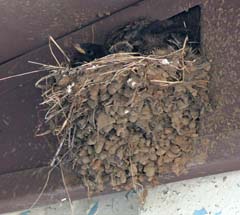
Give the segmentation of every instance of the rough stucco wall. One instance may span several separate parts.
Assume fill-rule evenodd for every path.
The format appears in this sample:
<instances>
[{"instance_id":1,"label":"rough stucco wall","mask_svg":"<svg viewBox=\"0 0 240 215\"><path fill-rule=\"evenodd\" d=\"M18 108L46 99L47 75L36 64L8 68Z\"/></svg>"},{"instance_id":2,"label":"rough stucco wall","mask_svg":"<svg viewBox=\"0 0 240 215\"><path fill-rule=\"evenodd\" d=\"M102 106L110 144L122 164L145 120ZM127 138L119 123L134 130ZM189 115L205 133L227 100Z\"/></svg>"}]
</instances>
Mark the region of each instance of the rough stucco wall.
<instances>
[{"instance_id":1,"label":"rough stucco wall","mask_svg":"<svg viewBox=\"0 0 240 215\"><path fill-rule=\"evenodd\" d=\"M240 44L240 1L235 0L233 1L218 0L220 1L207 0L202 2L202 39L203 49L208 59L212 61L212 65L210 87L210 94L214 105L213 112L209 113L202 121L202 133L211 144L212 149L210 153L211 157L216 160L230 160L234 158L234 155L237 159L239 152L239 146L240 112L240 86L239 82L240 76L239 70L240 66L239 54ZM222 166L226 166L225 161Z\"/></svg>"},{"instance_id":2,"label":"rough stucco wall","mask_svg":"<svg viewBox=\"0 0 240 215\"><path fill-rule=\"evenodd\" d=\"M224 125L224 129L240 129L240 109L236 107L240 105L240 86L239 82L240 76L239 70L240 66L239 54L240 46L240 1L235 0L233 1L225 1L223 0L219 1L209 0L207 1L203 1L202 20L202 36L204 49L208 58L212 61L212 70L210 86L210 93L217 106L217 110L224 109L230 109L234 107L234 112L228 112L228 116L229 120L224 117L215 117L215 114L211 117L219 118L219 122L215 123ZM211 123L207 128L211 131L213 126Z\"/></svg>"}]
</instances>

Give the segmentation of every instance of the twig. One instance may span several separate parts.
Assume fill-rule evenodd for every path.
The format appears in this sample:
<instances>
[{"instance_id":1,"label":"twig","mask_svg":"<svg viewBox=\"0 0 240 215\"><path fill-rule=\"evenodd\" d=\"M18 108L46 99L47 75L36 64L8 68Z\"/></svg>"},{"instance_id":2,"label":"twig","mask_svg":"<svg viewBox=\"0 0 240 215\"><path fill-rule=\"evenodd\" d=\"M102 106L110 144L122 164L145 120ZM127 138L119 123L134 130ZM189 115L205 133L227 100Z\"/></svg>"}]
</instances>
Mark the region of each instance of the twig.
<instances>
[{"instance_id":1,"label":"twig","mask_svg":"<svg viewBox=\"0 0 240 215\"><path fill-rule=\"evenodd\" d=\"M51 168L48 172L46 181L40 193L37 198L33 203L28 210L31 210L38 202L42 196L46 189L50 178L51 174L52 173L54 168Z\"/></svg>"},{"instance_id":2,"label":"twig","mask_svg":"<svg viewBox=\"0 0 240 215\"><path fill-rule=\"evenodd\" d=\"M137 190L136 183L134 178L133 171L132 162L131 157L129 157L130 167L131 172L130 170L131 174L131 177L134 190L138 191Z\"/></svg>"},{"instance_id":3,"label":"twig","mask_svg":"<svg viewBox=\"0 0 240 215\"><path fill-rule=\"evenodd\" d=\"M74 211L70 195L67 187L64 175L62 168L62 166L60 163L60 168L62 179L64 185L65 191L67 195L69 202L71 210L71 214L73 215L74 213Z\"/></svg>"},{"instance_id":4,"label":"twig","mask_svg":"<svg viewBox=\"0 0 240 215\"><path fill-rule=\"evenodd\" d=\"M68 148L70 148L71 142L71 128L69 128L68 135Z\"/></svg>"},{"instance_id":5,"label":"twig","mask_svg":"<svg viewBox=\"0 0 240 215\"><path fill-rule=\"evenodd\" d=\"M51 161L50 165L52 168L54 164L62 148L65 141L65 136L64 136L61 141L59 146L54 156L52 161Z\"/></svg>"},{"instance_id":6,"label":"twig","mask_svg":"<svg viewBox=\"0 0 240 215\"><path fill-rule=\"evenodd\" d=\"M57 69L63 69L66 67L61 67L57 66L49 65L37 62L32 61L28 61L28 63L36 65L39 65L45 67L53 68L54 70L54 68Z\"/></svg>"},{"instance_id":7,"label":"twig","mask_svg":"<svg viewBox=\"0 0 240 215\"><path fill-rule=\"evenodd\" d=\"M77 128L77 126L75 125L72 136L71 145L70 143L70 148L73 148L73 144L75 140L75 136Z\"/></svg>"},{"instance_id":8,"label":"twig","mask_svg":"<svg viewBox=\"0 0 240 215\"><path fill-rule=\"evenodd\" d=\"M66 118L62 125L60 129L57 133L59 135L65 128L66 127L69 120L69 118ZM71 115L69 112L69 117Z\"/></svg>"},{"instance_id":9,"label":"twig","mask_svg":"<svg viewBox=\"0 0 240 215\"><path fill-rule=\"evenodd\" d=\"M55 76L55 74L54 73L50 73L50 74L39 79L35 84L35 86L39 88L43 88L40 84L43 80L47 80L47 79Z\"/></svg>"},{"instance_id":10,"label":"twig","mask_svg":"<svg viewBox=\"0 0 240 215\"><path fill-rule=\"evenodd\" d=\"M64 130L68 123L69 122L71 122L71 119L70 121L72 114L75 104L73 102L72 104L69 111L68 115L61 127L62 128L58 131L57 135L58 135Z\"/></svg>"},{"instance_id":11,"label":"twig","mask_svg":"<svg viewBox=\"0 0 240 215\"><path fill-rule=\"evenodd\" d=\"M41 133L37 133L36 131L35 136L37 137L46 136L46 135L51 133L51 131L49 130L47 130Z\"/></svg>"},{"instance_id":12,"label":"twig","mask_svg":"<svg viewBox=\"0 0 240 215\"><path fill-rule=\"evenodd\" d=\"M155 83L160 83L172 85L173 84L191 84L202 83L200 82L204 83L208 83L208 81L206 80L202 80L188 81L168 81L154 80L150 80L150 82Z\"/></svg>"},{"instance_id":13,"label":"twig","mask_svg":"<svg viewBox=\"0 0 240 215\"><path fill-rule=\"evenodd\" d=\"M87 191L89 192L87 192L88 200L90 200L90 188L88 184L85 176L84 177L85 186L87 187Z\"/></svg>"},{"instance_id":14,"label":"twig","mask_svg":"<svg viewBox=\"0 0 240 215\"><path fill-rule=\"evenodd\" d=\"M182 79L184 82L185 78L185 64L184 60L185 50L188 40L188 36L186 36L184 41L181 54L182 66L182 72L183 70L182 77L183 75Z\"/></svg>"},{"instance_id":15,"label":"twig","mask_svg":"<svg viewBox=\"0 0 240 215\"><path fill-rule=\"evenodd\" d=\"M56 46L66 59L68 63L70 63L70 59L69 58L63 50L54 39L52 36L49 36L49 41L54 43L55 47Z\"/></svg>"},{"instance_id":16,"label":"twig","mask_svg":"<svg viewBox=\"0 0 240 215\"><path fill-rule=\"evenodd\" d=\"M172 84L176 84L183 83L183 81L170 81L156 80L150 80L150 82L155 83L156 83L170 84L171 85Z\"/></svg>"},{"instance_id":17,"label":"twig","mask_svg":"<svg viewBox=\"0 0 240 215\"><path fill-rule=\"evenodd\" d=\"M54 53L52 49L51 40L50 38L52 37L49 37L49 49L51 54L58 65L60 68L61 66L61 65Z\"/></svg>"},{"instance_id":18,"label":"twig","mask_svg":"<svg viewBox=\"0 0 240 215\"><path fill-rule=\"evenodd\" d=\"M63 113L63 114L66 119L66 115L64 111L64 110L68 108L66 105L63 109L63 106L59 111L55 111L55 113L52 113L50 116L50 110L51 110L58 104L56 103L53 107L49 109L49 110L45 115L45 121L47 122L51 120L51 119L55 117L61 113Z\"/></svg>"},{"instance_id":19,"label":"twig","mask_svg":"<svg viewBox=\"0 0 240 215\"><path fill-rule=\"evenodd\" d=\"M0 81L3 81L15 78L24 76L37 73L46 71L46 69L40 69L42 70L37 70L29 72L18 74L10 76L4 77L5 78L0 78Z\"/></svg>"},{"instance_id":20,"label":"twig","mask_svg":"<svg viewBox=\"0 0 240 215\"><path fill-rule=\"evenodd\" d=\"M95 117L96 109L97 108L94 108L92 116L92 121L94 129L96 129Z\"/></svg>"}]
</instances>

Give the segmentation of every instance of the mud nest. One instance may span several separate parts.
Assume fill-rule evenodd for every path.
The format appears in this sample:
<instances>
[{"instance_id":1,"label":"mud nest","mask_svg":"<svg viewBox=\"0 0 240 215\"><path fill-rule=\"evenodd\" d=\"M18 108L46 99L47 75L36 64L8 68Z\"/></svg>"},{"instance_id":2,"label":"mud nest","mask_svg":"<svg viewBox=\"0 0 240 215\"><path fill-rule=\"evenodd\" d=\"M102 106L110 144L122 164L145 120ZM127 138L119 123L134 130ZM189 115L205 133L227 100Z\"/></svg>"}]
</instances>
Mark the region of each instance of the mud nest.
<instances>
[{"instance_id":1,"label":"mud nest","mask_svg":"<svg viewBox=\"0 0 240 215\"><path fill-rule=\"evenodd\" d=\"M66 168L71 168L88 189L89 193L103 191L105 186L111 185L114 190L133 189L137 190L147 184L157 184L159 175L167 173L174 173L178 175L184 172L185 166L193 155L194 144L198 139L201 115L209 105L208 88L210 65L196 48L196 43L191 43L187 40L195 41L195 34L178 20L154 21L140 20L123 27L111 33L107 39L104 46L84 44L83 48L88 48L86 53L92 53L92 56L82 56L83 50L72 58L81 60L65 67L48 67L49 74L42 78L36 83L37 87L42 89L43 104L48 109L44 119L49 128L47 132L56 136L58 140L57 150L50 165L52 166L62 163Z\"/></svg>"},{"instance_id":2,"label":"mud nest","mask_svg":"<svg viewBox=\"0 0 240 215\"><path fill-rule=\"evenodd\" d=\"M142 55L138 53L119 53L111 54L74 68L53 68L47 76L42 77L35 85L42 89L43 104L47 106L48 110L45 117L46 122L49 126L49 131L59 139L59 146L52 163L60 159L62 163L72 168L85 186L91 191L103 191L105 185L110 185L116 190L137 188L146 182L155 183L159 174L173 172L178 175L183 171L186 163L192 155L194 141L198 137L199 121L202 113L209 101L207 87L209 79L208 72L211 66L199 55L194 54L191 48L187 44L182 48L175 51L168 49L157 49L149 55Z\"/></svg>"}]
</instances>

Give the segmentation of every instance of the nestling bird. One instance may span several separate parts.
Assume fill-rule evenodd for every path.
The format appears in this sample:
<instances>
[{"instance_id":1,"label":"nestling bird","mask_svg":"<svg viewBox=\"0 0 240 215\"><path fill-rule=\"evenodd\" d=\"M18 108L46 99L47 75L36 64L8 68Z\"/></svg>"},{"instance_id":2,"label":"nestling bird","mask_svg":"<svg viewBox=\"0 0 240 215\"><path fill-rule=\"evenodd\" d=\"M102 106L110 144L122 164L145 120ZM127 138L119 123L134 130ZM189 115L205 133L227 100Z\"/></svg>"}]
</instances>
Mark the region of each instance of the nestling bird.
<instances>
[{"instance_id":1,"label":"nestling bird","mask_svg":"<svg viewBox=\"0 0 240 215\"><path fill-rule=\"evenodd\" d=\"M170 48L174 50L181 48L187 35L192 40L192 35L190 31L184 24L184 23L177 20L172 20L172 19L160 21L160 20L153 21L142 19L144 20L138 20L120 28L112 33L106 40L105 45L111 53L124 52L130 52L128 51L139 52L145 54L150 54L153 50L158 49Z\"/></svg>"},{"instance_id":2,"label":"nestling bird","mask_svg":"<svg viewBox=\"0 0 240 215\"><path fill-rule=\"evenodd\" d=\"M71 62L71 67L76 67L82 65L83 63L92 61L95 59L100 58L108 54L107 50L103 46L99 44L89 43L84 43L80 44L74 44L74 48L73 52L70 56Z\"/></svg>"}]
</instances>

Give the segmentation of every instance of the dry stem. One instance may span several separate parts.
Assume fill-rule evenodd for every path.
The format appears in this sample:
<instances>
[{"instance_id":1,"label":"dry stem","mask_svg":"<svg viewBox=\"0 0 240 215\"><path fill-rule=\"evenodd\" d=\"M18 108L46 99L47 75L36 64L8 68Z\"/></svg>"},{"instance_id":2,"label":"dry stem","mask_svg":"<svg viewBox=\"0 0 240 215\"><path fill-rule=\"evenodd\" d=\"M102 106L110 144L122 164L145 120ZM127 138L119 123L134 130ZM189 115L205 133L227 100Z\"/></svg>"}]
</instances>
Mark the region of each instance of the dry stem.
<instances>
[{"instance_id":1,"label":"dry stem","mask_svg":"<svg viewBox=\"0 0 240 215\"><path fill-rule=\"evenodd\" d=\"M71 210L71 214L73 215L74 213L74 211L72 201L68 190L64 175L61 163L60 165L60 168L62 179L66 193L69 201L69 203Z\"/></svg>"},{"instance_id":2,"label":"dry stem","mask_svg":"<svg viewBox=\"0 0 240 215\"><path fill-rule=\"evenodd\" d=\"M51 42L56 46L66 59L68 63L70 63L70 59L69 58L65 52L63 50L58 44L52 36L49 36L49 47L52 54L58 64L60 65L59 61L57 59L53 53L51 47Z\"/></svg>"},{"instance_id":3,"label":"dry stem","mask_svg":"<svg viewBox=\"0 0 240 215\"><path fill-rule=\"evenodd\" d=\"M54 168L52 168L48 171L47 178L43 187L40 193L37 198L33 203L28 210L31 210L38 202L42 196L46 189L50 178L52 171L53 173Z\"/></svg>"}]
</instances>

